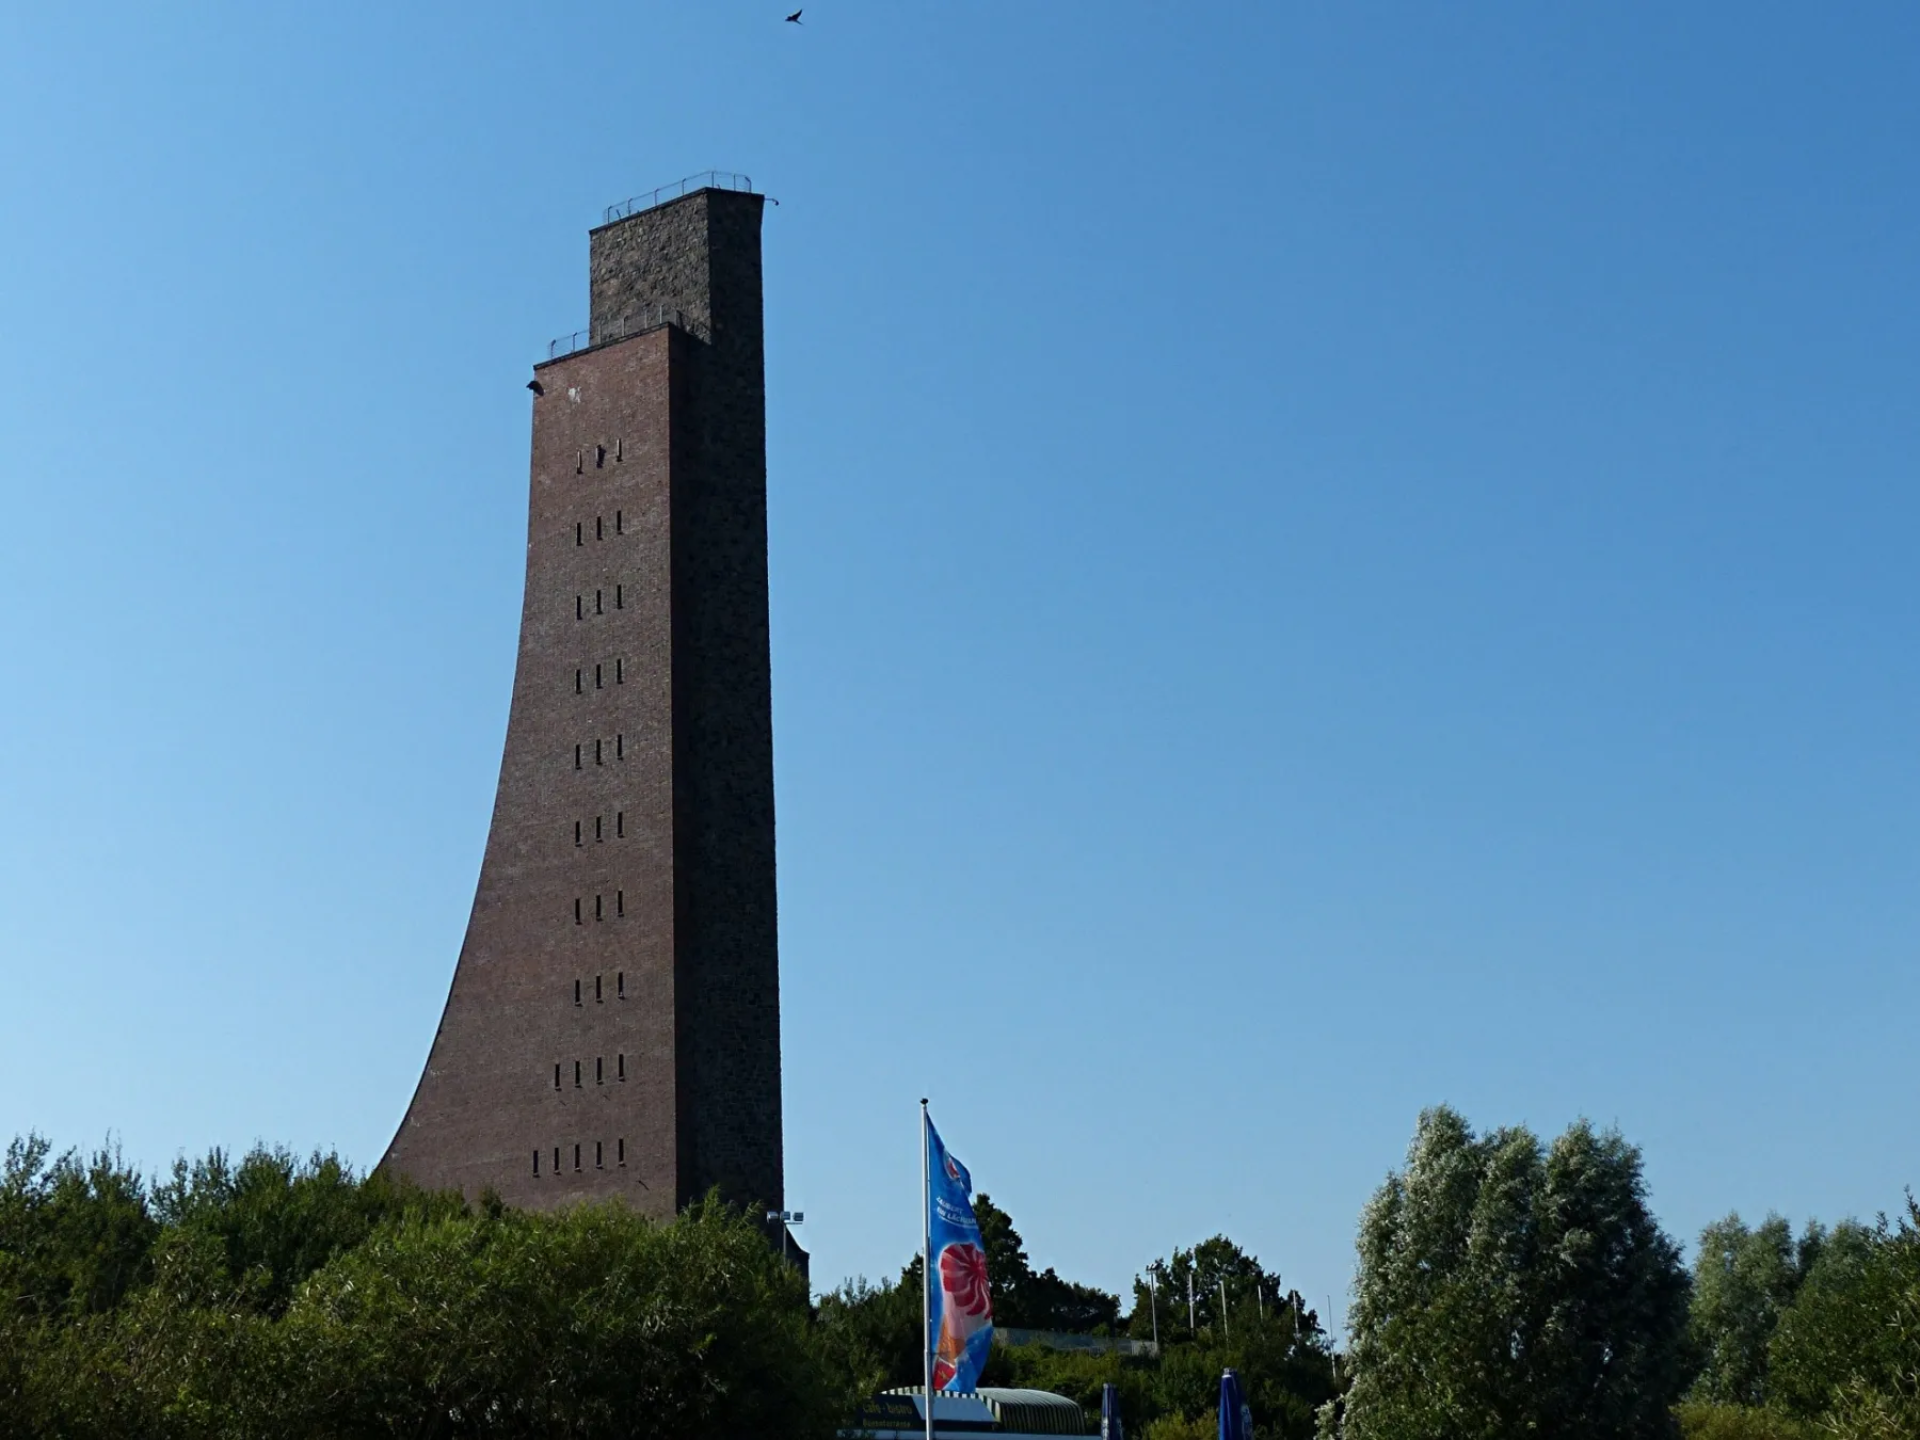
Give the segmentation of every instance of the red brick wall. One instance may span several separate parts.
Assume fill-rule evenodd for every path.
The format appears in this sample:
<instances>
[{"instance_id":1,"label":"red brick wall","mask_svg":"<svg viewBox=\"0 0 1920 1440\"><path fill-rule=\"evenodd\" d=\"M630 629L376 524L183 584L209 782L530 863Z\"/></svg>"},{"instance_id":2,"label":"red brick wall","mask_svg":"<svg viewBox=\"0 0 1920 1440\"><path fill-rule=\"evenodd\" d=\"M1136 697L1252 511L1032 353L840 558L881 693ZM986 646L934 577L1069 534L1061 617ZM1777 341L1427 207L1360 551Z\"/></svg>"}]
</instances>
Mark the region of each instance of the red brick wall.
<instances>
[{"instance_id":1,"label":"red brick wall","mask_svg":"<svg viewBox=\"0 0 1920 1440\"><path fill-rule=\"evenodd\" d=\"M534 411L526 586L518 664L497 799L470 926L425 1074L385 1162L428 1185L497 1190L512 1205L543 1206L586 1195L619 1194L653 1213L673 1214L679 1192L675 1019L671 546L673 331L660 329L544 367Z\"/></svg>"}]
</instances>

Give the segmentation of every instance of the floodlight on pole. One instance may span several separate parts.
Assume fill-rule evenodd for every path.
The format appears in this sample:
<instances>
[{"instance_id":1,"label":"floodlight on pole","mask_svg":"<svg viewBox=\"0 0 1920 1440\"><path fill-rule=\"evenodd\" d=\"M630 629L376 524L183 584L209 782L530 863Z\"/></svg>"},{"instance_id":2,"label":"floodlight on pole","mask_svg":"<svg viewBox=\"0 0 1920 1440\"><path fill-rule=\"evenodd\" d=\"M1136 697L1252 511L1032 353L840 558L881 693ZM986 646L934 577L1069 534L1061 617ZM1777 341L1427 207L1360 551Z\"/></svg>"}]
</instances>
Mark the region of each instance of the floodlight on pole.
<instances>
[{"instance_id":1,"label":"floodlight on pole","mask_svg":"<svg viewBox=\"0 0 1920 1440\"><path fill-rule=\"evenodd\" d=\"M767 1223L780 1223L782 1238L782 1259L788 1259L788 1226L804 1223L804 1212L777 1210L768 1210L765 1216Z\"/></svg>"}]
</instances>

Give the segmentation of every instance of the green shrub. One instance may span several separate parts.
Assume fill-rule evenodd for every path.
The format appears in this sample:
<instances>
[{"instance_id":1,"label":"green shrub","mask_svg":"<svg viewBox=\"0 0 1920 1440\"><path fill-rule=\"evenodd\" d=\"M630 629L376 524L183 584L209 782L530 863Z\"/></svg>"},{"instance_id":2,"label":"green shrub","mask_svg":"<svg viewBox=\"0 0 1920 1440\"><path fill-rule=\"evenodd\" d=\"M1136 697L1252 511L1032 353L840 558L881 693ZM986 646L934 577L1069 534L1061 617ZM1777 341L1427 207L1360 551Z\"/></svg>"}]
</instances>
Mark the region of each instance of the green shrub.
<instances>
[{"instance_id":1,"label":"green shrub","mask_svg":"<svg viewBox=\"0 0 1920 1440\"><path fill-rule=\"evenodd\" d=\"M1684 1440L1816 1440L1817 1432L1804 1422L1776 1411L1753 1407L1689 1402L1676 1410Z\"/></svg>"}]
</instances>

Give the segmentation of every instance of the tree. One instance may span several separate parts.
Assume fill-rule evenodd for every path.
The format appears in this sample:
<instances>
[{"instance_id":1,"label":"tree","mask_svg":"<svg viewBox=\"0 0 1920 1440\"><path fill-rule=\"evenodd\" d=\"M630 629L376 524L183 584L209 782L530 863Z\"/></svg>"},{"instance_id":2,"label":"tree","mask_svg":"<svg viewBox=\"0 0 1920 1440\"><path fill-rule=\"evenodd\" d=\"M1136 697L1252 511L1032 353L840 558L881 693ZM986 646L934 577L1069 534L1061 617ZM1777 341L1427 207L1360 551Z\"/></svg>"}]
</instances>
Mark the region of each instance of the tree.
<instances>
[{"instance_id":1,"label":"tree","mask_svg":"<svg viewBox=\"0 0 1920 1440\"><path fill-rule=\"evenodd\" d=\"M1153 1261L1133 1282L1133 1307L1127 1330L1133 1338L1150 1339L1156 1332L1165 1343L1187 1343L1206 1333L1220 1337L1223 1315L1228 1333L1242 1312L1288 1311L1295 1317L1302 1335L1318 1336L1321 1322L1297 1291L1286 1289L1278 1273L1267 1271L1258 1260L1223 1235L1216 1235L1187 1250L1176 1249L1169 1257ZM1188 1306L1189 1279L1193 1301L1191 1325ZM1231 1313L1222 1312L1223 1284L1225 1301Z\"/></svg>"},{"instance_id":2,"label":"tree","mask_svg":"<svg viewBox=\"0 0 1920 1440\"><path fill-rule=\"evenodd\" d=\"M1906 1214L1893 1226L1883 1217L1872 1229L1852 1222L1836 1226L1812 1264L1794 1302L1781 1318L1768 1349L1768 1389L1773 1402L1791 1413L1826 1424L1835 1434L1871 1436L1881 1424L1910 1423L1912 1428L1892 1434L1920 1434L1920 1208L1909 1195Z\"/></svg>"},{"instance_id":3,"label":"tree","mask_svg":"<svg viewBox=\"0 0 1920 1440\"><path fill-rule=\"evenodd\" d=\"M36 1134L11 1141L0 1169L0 1306L16 1313L40 1316L98 1313L111 1309L147 1273L148 1255L159 1228L149 1212L145 1181L123 1163L117 1149L108 1145L84 1162L75 1150L53 1158L49 1142Z\"/></svg>"},{"instance_id":4,"label":"tree","mask_svg":"<svg viewBox=\"0 0 1920 1440\"><path fill-rule=\"evenodd\" d=\"M973 1200L987 1258L990 1292L996 1325L1072 1333L1089 1333L1116 1328L1120 1317L1118 1296L1061 1278L1052 1267L1040 1272L1033 1271L1021 1237L1008 1216L983 1192Z\"/></svg>"},{"instance_id":5,"label":"tree","mask_svg":"<svg viewBox=\"0 0 1920 1440\"><path fill-rule=\"evenodd\" d=\"M1880 1308L1874 1316L1880 1331L1867 1352L1858 1357L1857 1368L1838 1389L1823 1423L1838 1440L1910 1440L1920 1433L1920 1205L1909 1192L1906 1209L1896 1230L1889 1230L1883 1217L1877 1232L1873 1265Z\"/></svg>"},{"instance_id":6,"label":"tree","mask_svg":"<svg viewBox=\"0 0 1920 1440\"><path fill-rule=\"evenodd\" d=\"M1390 1174L1361 1217L1350 1352L1353 1380L1341 1417L1325 1411L1324 1428L1352 1440L1491 1440L1550 1435L1560 1440L1649 1440L1674 1434L1673 1408L1682 1390L1689 1281L1675 1246L1647 1209L1640 1153L1620 1136L1579 1121L1547 1148L1526 1128L1501 1129L1479 1138L1455 1111L1442 1107L1422 1114L1403 1172Z\"/></svg>"},{"instance_id":7,"label":"tree","mask_svg":"<svg viewBox=\"0 0 1920 1440\"><path fill-rule=\"evenodd\" d=\"M891 1387L923 1384L925 1374L921 1259L916 1255L893 1283L870 1284L864 1277L849 1282L821 1298L816 1309L816 1347L833 1385L845 1397L848 1416L867 1398Z\"/></svg>"},{"instance_id":8,"label":"tree","mask_svg":"<svg viewBox=\"0 0 1920 1440\"><path fill-rule=\"evenodd\" d=\"M616 1436L831 1435L840 1418L834 1396L808 1354L806 1284L744 1215L710 1200L663 1227L617 1205L584 1205L549 1216L507 1212L386 1226L304 1284L279 1328L282 1359L298 1369L299 1424L285 1424L281 1433Z\"/></svg>"},{"instance_id":9,"label":"tree","mask_svg":"<svg viewBox=\"0 0 1920 1440\"><path fill-rule=\"evenodd\" d=\"M1700 1371L1689 1393L1692 1400L1722 1405L1761 1406L1767 1399L1767 1349L1780 1320L1790 1306L1824 1246L1827 1232L1811 1222L1797 1245L1787 1221L1772 1214L1757 1228L1750 1228L1735 1213L1704 1228L1695 1259L1690 1317L1690 1333Z\"/></svg>"},{"instance_id":10,"label":"tree","mask_svg":"<svg viewBox=\"0 0 1920 1440\"><path fill-rule=\"evenodd\" d=\"M197 1162L176 1161L169 1181L155 1188L152 1207L160 1223L182 1234L205 1236L218 1250L226 1277L237 1285L245 1280L250 1304L276 1316L285 1310L299 1284L335 1257L359 1245L383 1223L408 1217L445 1218L464 1212L458 1195L432 1193L380 1172L359 1178L337 1154L315 1152L303 1162L288 1150L257 1146L236 1164L219 1148Z\"/></svg>"}]
</instances>

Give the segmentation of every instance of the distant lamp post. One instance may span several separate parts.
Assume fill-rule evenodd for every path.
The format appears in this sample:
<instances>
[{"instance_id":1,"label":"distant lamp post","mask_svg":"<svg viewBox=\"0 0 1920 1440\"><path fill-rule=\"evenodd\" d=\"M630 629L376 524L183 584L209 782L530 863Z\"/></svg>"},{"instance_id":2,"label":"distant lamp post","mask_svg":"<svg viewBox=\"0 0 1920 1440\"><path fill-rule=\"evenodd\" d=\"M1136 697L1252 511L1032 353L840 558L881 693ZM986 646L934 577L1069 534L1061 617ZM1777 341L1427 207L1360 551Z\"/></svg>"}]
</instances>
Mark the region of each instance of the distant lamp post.
<instances>
[{"instance_id":1,"label":"distant lamp post","mask_svg":"<svg viewBox=\"0 0 1920 1440\"><path fill-rule=\"evenodd\" d=\"M788 1259L788 1226L804 1223L804 1213L798 1211L768 1210L765 1218L770 1223L779 1223L781 1227L782 1241L782 1260Z\"/></svg>"}]
</instances>

